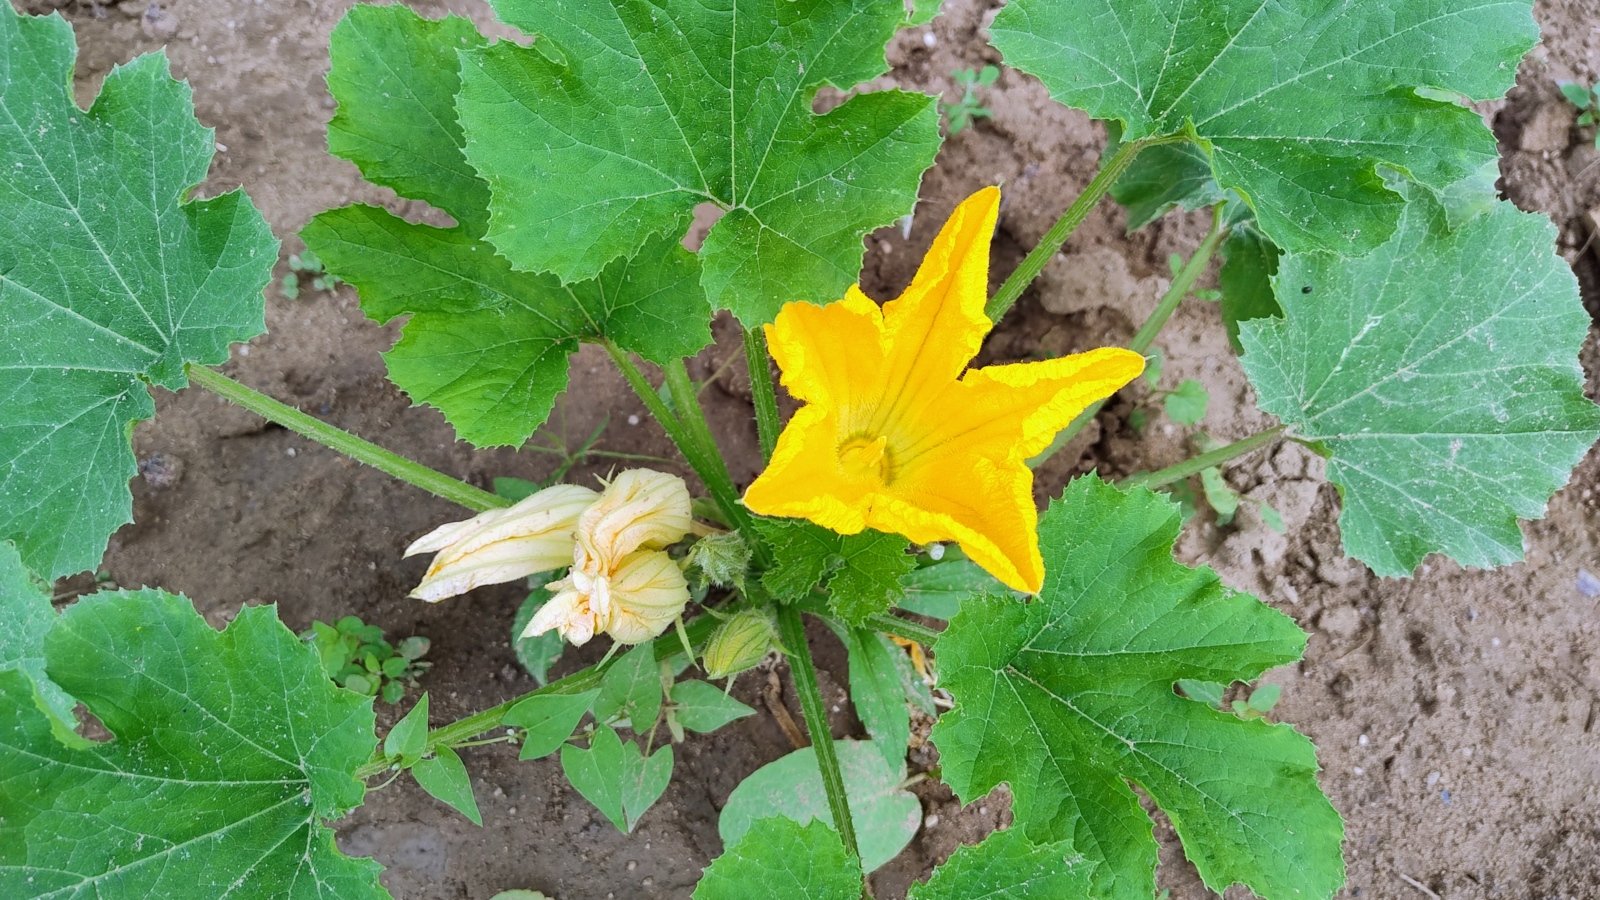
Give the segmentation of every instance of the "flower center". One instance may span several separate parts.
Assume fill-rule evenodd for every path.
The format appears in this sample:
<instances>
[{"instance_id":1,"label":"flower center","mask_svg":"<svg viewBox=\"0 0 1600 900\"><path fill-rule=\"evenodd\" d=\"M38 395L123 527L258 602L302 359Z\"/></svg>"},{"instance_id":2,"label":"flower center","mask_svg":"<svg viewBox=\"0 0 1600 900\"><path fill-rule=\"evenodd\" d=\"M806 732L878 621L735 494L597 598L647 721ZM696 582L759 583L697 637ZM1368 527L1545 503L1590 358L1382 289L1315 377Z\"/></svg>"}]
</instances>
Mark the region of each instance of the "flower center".
<instances>
[{"instance_id":1,"label":"flower center","mask_svg":"<svg viewBox=\"0 0 1600 900\"><path fill-rule=\"evenodd\" d=\"M873 481L886 486L894 479L894 458L887 446L887 438L880 436L859 435L845 439L838 447L838 454L841 467L846 475L852 479Z\"/></svg>"}]
</instances>

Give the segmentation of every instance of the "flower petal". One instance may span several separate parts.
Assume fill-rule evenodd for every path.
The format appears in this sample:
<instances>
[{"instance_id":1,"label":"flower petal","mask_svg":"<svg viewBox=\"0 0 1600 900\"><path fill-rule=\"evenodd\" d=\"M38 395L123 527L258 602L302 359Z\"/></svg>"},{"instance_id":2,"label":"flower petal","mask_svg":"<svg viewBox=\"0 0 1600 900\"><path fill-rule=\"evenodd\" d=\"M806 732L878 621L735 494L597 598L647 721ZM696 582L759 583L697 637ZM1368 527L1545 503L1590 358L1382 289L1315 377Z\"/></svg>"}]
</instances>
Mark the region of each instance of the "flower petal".
<instances>
[{"instance_id":1,"label":"flower petal","mask_svg":"<svg viewBox=\"0 0 1600 900\"><path fill-rule=\"evenodd\" d=\"M598 495L594 491L571 485L558 485L539 491L511 507L487 511L471 519L442 526L410 545L406 556L438 550L424 578L410 596L435 602L482 585L510 581L570 564L575 545L574 530L582 512L590 506Z\"/></svg>"},{"instance_id":2,"label":"flower petal","mask_svg":"<svg viewBox=\"0 0 1600 900\"><path fill-rule=\"evenodd\" d=\"M795 414L782 432L771 461L746 491L743 501L747 508L761 515L804 518L842 534L857 534L866 527L865 511L876 484L851 476L842 469L839 459L840 422L830 411L819 405L807 405Z\"/></svg>"},{"instance_id":3,"label":"flower petal","mask_svg":"<svg viewBox=\"0 0 1600 900\"><path fill-rule=\"evenodd\" d=\"M968 459L946 466L922 466L914 477L896 483L893 495L876 499L866 520L870 528L902 534L919 545L953 539L972 560L1010 588L1034 594L1042 587L1044 571L1037 536L1038 517L1032 495L1032 473L1024 464L996 463L986 458Z\"/></svg>"},{"instance_id":4,"label":"flower petal","mask_svg":"<svg viewBox=\"0 0 1600 900\"><path fill-rule=\"evenodd\" d=\"M889 349L885 379L891 396L919 392L918 387L928 382L940 384L955 380L977 353L992 324L984 311L988 294L989 247L997 221L1000 198L999 188L989 187L976 192L957 206L934 240L910 286L896 299L884 305L883 312Z\"/></svg>"},{"instance_id":5,"label":"flower petal","mask_svg":"<svg viewBox=\"0 0 1600 900\"><path fill-rule=\"evenodd\" d=\"M653 638L662 633L672 621L681 615L690 598L687 582L678 564L665 551L646 551L637 552L622 561L610 577L611 612L605 629L619 643L636 644Z\"/></svg>"},{"instance_id":6,"label":"flower petal","mask_svg":"<svg viewBox=\"0 0 1600 900\"><path fill-rule=\"evenodd\" d=\"M564 640L576 646L584 645L595 635L597 624L585 597L564 581L557 581L547 587L556 592L536 613L522 633L523 638L539 635L555 629Z\"/></svg>"},{"instance_id":7,"label":"flower petal","mask_svg":"<svg viewBox=\"0 0 1600 900\"><path fill-rule=\"evenodd\" d=\"M798 400L832 406L843 406L862 399L861 388L883 364L883 318L879 306L853 285L841 301L821 306L803 302L787 303L766 331L770 352L781 369L783 386Z\"/></svg>"},{"instance_id":8,"label":"flower petal","mask_svg":"<svg viewBox=\"0 0 1600 900\"><path fill-rule=\"evenodd\" d=\"M986 367L970 371L913 427L918 438L901 452L902 470L909 471L934 456L955 452L1016 461L1020 464L1047 448L1056 435L1092 404L1109 396L1139 376L1145 364L1142 355L1122 348L1103 348L1053 360Z\"/></svg>"},{"instance_id":9,"label":"flower petal","mask_svg":"<svg viewBox=\"0 0 1600 900\"><path fill-rule=\"evenodd\" d=\"M584 511L577 521L576 536L581 555L586 555L590 560L578 559L580 566L590 571L607 571L618 561L639 549L660 549L681 540L689 531L691 524L691 499L685 482L678 476L646 469L628 469L612 479L596 501Z\"/></svg>"}]
</instances>

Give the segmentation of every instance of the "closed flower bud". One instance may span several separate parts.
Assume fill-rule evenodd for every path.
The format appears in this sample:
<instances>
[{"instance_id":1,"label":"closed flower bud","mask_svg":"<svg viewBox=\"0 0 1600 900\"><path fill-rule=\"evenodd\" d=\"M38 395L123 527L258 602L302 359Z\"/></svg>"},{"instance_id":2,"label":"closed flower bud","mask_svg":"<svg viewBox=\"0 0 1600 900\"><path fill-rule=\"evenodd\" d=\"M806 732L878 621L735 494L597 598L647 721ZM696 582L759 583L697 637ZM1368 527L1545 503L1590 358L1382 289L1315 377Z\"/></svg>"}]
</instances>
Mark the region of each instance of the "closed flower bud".
<instances>
[{"instance_id":1,"label":"closed flower bud","mask_svg":"<svg viewBox=\"0 0 1600 900\"><path fill-rule=\"evenodd\" d=\"M444 525L413 543L406 551L405 556L431 552L437 553L424 578L410 596L432 602L463 593L482 585L511 581L571 564L575 547L575 531L582 513L596 502L597 492L573 485L556 485L537 492L508 508L487 511L467 520Z\"/></svg>"},{"instance_id":2,"label":"closed flower bud","mask_svg":"<svg viewBox=\"0 0 1600 900\"><path fill-rule=\"evenodd\" d=\"M547 586L554 596L533 616L522 637L533 636L554 629L569 643L581 646L599 632L605 632L621 644L638 644L660 635L681 613L690 599L687 584L677 563L661 550L642 550L625 557L613 571L595 574L574 567L567 577Z\"/></svg>"},{"instance_id":3,"label":"closed flower bud","mask_svg":"<svg viewBox=\"0 0 1600 900\"><path fill-rule=\"evenodd\" d=\"M691 528L691 499L683 479L670 474L644 469L630 469L622 472L609 482L597 500L580 517L577 527L578 552L573 565L592 574L615 569L623 558L640 550L658 550L681 540Z\"/></svg>"},{"instance_id":4,"label":"closed flower bud","mask_svg":"<svg viewBox=\"0 0 1600 900\"><path fill-rule=\"evenodd\" d=\"M690 564L699 569L709 583L725 587L742 586L750 563L751 551L746 541L736 530L706 536L695 542L689 550L687 558Z\"/></svg>"},{"instance_id":5,"label":"closed flower bud","mask_svg":"<svg viewBox=\"0 0 1600 900\"><path fill-rule=\"evenodd\" d=\"M770 614L760 609L748 609L733 615L714 632L702 655L702 664L708 676L714 679L730 677L754 667L763 661L772 650L778 647L774 622Z\"/></svg>"}]
</instances>

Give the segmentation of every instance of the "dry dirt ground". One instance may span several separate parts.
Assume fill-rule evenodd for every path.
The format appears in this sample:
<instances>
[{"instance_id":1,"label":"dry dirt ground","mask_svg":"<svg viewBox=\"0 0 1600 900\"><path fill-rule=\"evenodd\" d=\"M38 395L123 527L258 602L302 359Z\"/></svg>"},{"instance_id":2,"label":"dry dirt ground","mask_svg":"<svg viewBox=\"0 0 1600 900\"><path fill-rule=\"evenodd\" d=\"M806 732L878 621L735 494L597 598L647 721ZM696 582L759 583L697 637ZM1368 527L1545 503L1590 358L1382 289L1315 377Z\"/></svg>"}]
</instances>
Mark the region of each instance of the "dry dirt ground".
<instances>
[{"instance_id":1,"label":"dry dirt ground","mask_svg":"<svg viewBox=\"0 0 1600 900\"><path fill-rule=\"evenodd\" d=\"M1579 590L1580 569L1600 572L1596 485L1600 462L1592 453L1543 521L1527 526L1528 562L1488 574L1433 561L1412 581L1378 580L1340 557L1334 523L1338 499L1306 452L1289 447L1238 463L1226 475L1235 488L1281 509L1289 530L1278 536L1249 513L1229 529L1197 520L1179 546L1183 560L1215 566L1229 585L1253 591L1296 618L1312 635L1306 660L1270 676L1286 688L1275 715L1302 728L1320 746L1324 787L1348 820L1348 898L1600 898L1600 622L1595 599ZM146 476L134 482L136 523L116 534L104 567L119 585L153 584L189 594L215 624L246 603L275 602L291 628L353 612L397 635L430 635L436 667L426 678L437 721L484 708L531 687L507 644L518 591L510 585L432 607L404 599L423 563L398 559L406 542L459 511L196 391L160 398L158 416L135 433ZM468 753L486 826L472 827L408 785L388 787L338 830L347 851L378 857L399 898L486 898L501 888L533 887L563 899L688 895L703 865L719 853L717 808L742 776L791 748L766 712L681 747L674 783L632 836L622 836L565 784L555 762L518 763L504 745ZM216 128L220 152L205 194L245 185L291 252L299 229L316 211L355 201L395 202L325 152L327 38L348 0L170 0L163 4L28 0L23 7L64 6L82 41L79 96L89 98L111 66L166 44L177 74L192 83L200 119ZM496 474L540 478L557 463L549 453L471 452L431 409L414 408L387 381L379 354L397 335L364 320L352 291L268 299L270 334L237 351L232 374L314 414L480 484ZM863 281L870 294L889 297L904 284L938 222L958 199L985 183L1008 186L994 268L1004 274L1092 174L1105 135L1099 125L1050 103L1039 85L1011 71L986 95L994 117L951 139L927 179L909 239L893 228L872 236ZM1525 62L1510 101L1484 107L1502 143L1505 195L1555 218L1592 312L1600 312L1600 270L1581 217L1600 204L1600 154L1557 94L1556 81L1600 78L1600 16L1593 0L1541 0L1536 9L1546 40ZM988 344L990 359L1022 359L1124 341L1161 291L1168 255L1196 245L1203 223L1179 217L1126 237L1121 211L1103 205ZM1264 425L1210 304L1190 300L1161 338L1170 379L1201 378L1213 397L1206 432L1237 438ZM609 416L601 448L669 457L671 448L598 353L583 353L562 410L539 440L574 443ZM947 0L945 16L894 43L892 84L954 96L952 70L997 61L980 36L995 1ZM1116 400L1090 432L1040 476L1043 491L1092 466L1114 475L1176 462L1189 435L1158 418L1141 440L1125 424L1143 388ZM927 818L914 844L874 878L878 897L895 897L953 850L1009 818L1004 795L961 809L947 790L928 782L918 787ZM754 475L754 442L737 363L706 392L737 479ZM826 690L837 702L836 736L862 733L841 694L842 653L829 635L814 633ZM1177 899L1206 896L1169 837L1161 881ZM489 21L479 0L413 3L425 15L454 11ZM738 351L726 339L695 362L700 376L716 371ZM758 706L768 677L753 673L736 690ZM572 474L583 480L610 467L599 459ZM912 753L914 769L935 761L926 747ZM1596 373L1600 356L1591 340L1584 361Z\"/></svg>"}]
</instances>

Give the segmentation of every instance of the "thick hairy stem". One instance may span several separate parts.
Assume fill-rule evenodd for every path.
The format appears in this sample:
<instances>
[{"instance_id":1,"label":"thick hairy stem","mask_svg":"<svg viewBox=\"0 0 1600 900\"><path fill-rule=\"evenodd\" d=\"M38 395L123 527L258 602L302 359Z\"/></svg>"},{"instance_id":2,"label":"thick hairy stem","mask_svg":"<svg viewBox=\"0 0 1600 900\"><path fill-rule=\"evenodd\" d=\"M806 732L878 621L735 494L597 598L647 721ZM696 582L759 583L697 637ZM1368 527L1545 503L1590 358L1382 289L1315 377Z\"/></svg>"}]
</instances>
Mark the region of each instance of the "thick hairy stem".
<instances>
[{"instance_id":1,"label":"thick hairy stem","mask_svg":"<svg viewBox=\"0 0 1600 900\"><path fill-rule=\"evenodd\" d=\"M1155 309L1129 342L1128 348L1142 354L1147 352L1180 303L1190 294L1196 281L1206 270L1216 250L1228 233L1221 206L1214 207L1212 226L1206 237L1186 263L1181 267ZM1048 448L1029 462L1036 468L1052 457L1074 439L1100 411L1107 401L1101 400L1086 408L1056 437Z\"/></svg>"},{"instance_id":2,"label":"thick hairy stem","mask_svg":"<svg viewBox=\"0 0 1600 900\"><path fill-rule=\"evenodd\" d=\"M620 657L614 656L493 707L432 730L428 733L424 753L430 752L438 747L461 746L479 735L500 727L507 712L530 696L581 693L598 687L606 671ZM701 615L684 627L695 650L702 646L719 623L713 616ZM676 634L667 634L655 639L652 645L657 660L666 659L682 649ZM355 771L355 777L363 780L386 771L390 765L379 753Z\"/></svg>"},{"instance_id":3,"label":"thick hairy stem","mask_svg":"<svg viewBox=\"0 0 1600 900\"><path fill-rule=\"evenodd\" d=\"M776 400L775 388L771 373L767 343L763 332L759 327L746 329L744 333L744 345L751 382L751 387L759 442L764 461L771 459L782 426Z\"/></svg>"},{"instance_id":4,"label":"thick hairy stem","mask_svg":"<svg viewBox=\"0 0 1600 900\"><path fill-rule=\"evenodd\" d=\"M1154 489L1185 479L1202 471L1256 451L1276 443L1284 433L1286 426L1280 425L1198 455L1172 466L1148 473L1133 475L1119 483L1123 488L1141 486Z\"/></svg>"},{"instance_id":5,"label":"thick hairy stem","mask_svg":"<svg viewBox=\"0 0 1600 900\"><path fill-rule=\"evenodd\" d=\"M681 361L675 366L665 366L667 388L680 412L674 413L627 353L612 342L606 341L604 345L629 384L699 476L730 525L747 534L751 533L748 512L740 503L725 464L710 437L710 431Z\"/></svg>"},{"instance_id":6,"label":"thick hairy stem","mask_svg":"<svg viewBox=\"0 0 1600 900\"><path fill-rule=\"evenodd\" d=\"M831 814L838 832L848 853L859 859L859 851L841 771L828 721L826 705L821 694L800 611L793 606L782 606L779 610L780 639L790 654L789 661L795 688L800 701L807 729L814 748Z\"/></svg>"},{"instance_id":7,"label":"thick hairy stem","mask_svg":"<svg viewBox=\"0 0 1600 900\"><path fill-rule=\"evenodd\" d=\"M1169 142L1172 138L1153 138L1124 143L1102 161L1101 167L1085 188L1019 264L988 303L985 312L996 324L1018 299L1131 164L1141 150L1155 144Z\"/></svg>"},{"instance_id":8,"label":"thick hairy stem","mask_svg":"<svg viewBox=\"0 0 1600 900\"><path fill-rule=\"evenodd\" d=\"M481 511L511 505L505 499L420 464L313 417L242 384L212 369L192 365L188 370L190 381L268 420L405 482L474 511Z\"/></svg>"}]
</instances>

